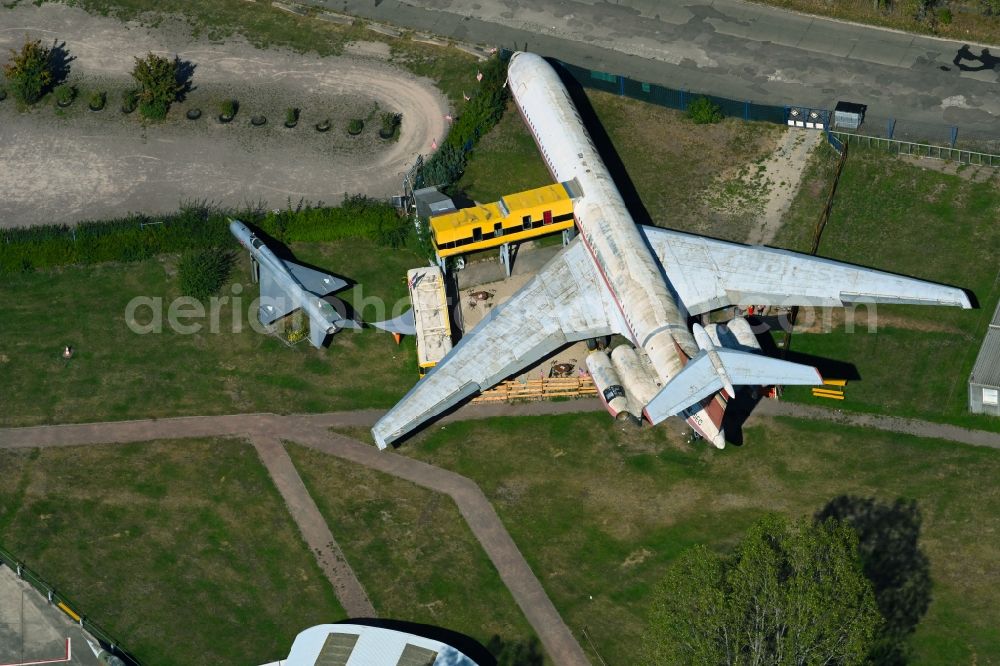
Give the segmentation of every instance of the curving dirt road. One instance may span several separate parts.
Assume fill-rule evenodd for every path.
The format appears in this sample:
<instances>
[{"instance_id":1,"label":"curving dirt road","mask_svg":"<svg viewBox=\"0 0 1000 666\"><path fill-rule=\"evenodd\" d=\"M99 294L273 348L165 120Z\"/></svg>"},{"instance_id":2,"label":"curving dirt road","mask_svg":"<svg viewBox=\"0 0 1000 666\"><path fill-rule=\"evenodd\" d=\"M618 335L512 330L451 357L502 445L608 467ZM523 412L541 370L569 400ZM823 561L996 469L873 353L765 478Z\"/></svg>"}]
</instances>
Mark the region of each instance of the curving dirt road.
<instances>
[{"instance_id":1,"label":"curving dirt road","mask_svg":"<svg viewBox=\"0 0 1000 666\"><path fill-rule=\"evenodd\" d=\"M81 98L61 116L50 105L19 113L11 98L0 104L0 227L106 218L134 211L161 212L175 210L182 201L204 200L236 206L251 202L282 208L289 200L338 201L345 192L383 197L400 193L402 176L420 153L429 153L446 132L447 101L430 80L418 78L380 59L389 55L381 43L351 50L370 54L323 57L280 49L261 50L234 36L221 45L193 39L184 23L165 21L155 29L89 14L78 8L48 2L38 7L25 3L13 8L0 7L0 62L29 35L46 43L63 42L72 59L68 82L81 89ZM143 126L136 114L127 117L118 111L120 92L132 84L129 75L134 57L150 51L194 64L193 89L165 122ZM376 137L379 112L392 111L404 115L399 142L384 142ZM233 124L223 126L214 120L221 99L237 98L242 108ZM86 111L86 100L94 90L108 90L108 108L98 114ZM369 118L367 128L360 137L349 137L344 129L349 118ZM299 125L290 131L281 126L287 106L302 108ZM266 114L269 123L261 129L248 126L251 114ZM185 121L183 113L191 107L204 111L201 120ZM321 135L312 126L328 117L334 128Z\"/></svg>"}]
</instances>

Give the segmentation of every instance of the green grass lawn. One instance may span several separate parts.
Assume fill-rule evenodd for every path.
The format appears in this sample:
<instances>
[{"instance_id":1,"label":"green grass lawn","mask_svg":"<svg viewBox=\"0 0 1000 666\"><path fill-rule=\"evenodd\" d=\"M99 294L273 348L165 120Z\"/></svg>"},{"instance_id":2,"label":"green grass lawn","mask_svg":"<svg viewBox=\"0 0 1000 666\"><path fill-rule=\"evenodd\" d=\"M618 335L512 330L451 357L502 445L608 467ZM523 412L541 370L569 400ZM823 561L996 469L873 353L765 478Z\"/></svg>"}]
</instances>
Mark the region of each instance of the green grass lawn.
<instances>
[{"instance_id":1,"label":"green grass lawn","mask_svg":"<svg viewBox=\"0 0 1000 666\"><path fill-rule=\"evenodd\" d=\"M538 640L483 550L469 530L450 497L420 487L409 482L349 463L291 443L287 448L299 472L381 617L438 626L466 634L485 646L494 634L507 643Z\"/></svg>"},{"instance_id":2,"label":"green grass lawn","mask_svg":"<svg viewBox=\"0 0 1000 666\"><path fill-rule=\"evenodd\" d=\"M899 497L916 499L924 517L921 543L931 561L933 604L912 639L915 663L992 663L1000 653L1000 571L995 566L996 534L1000 526L1000 495L994 482L1000 472L1000 455L994 451L855 428L786 419L767 421L746 430L746 444L721 451L676 442L665 428L622 429L601 413L554 417L523 417L453 423L427 431L399 451L467 475L481 485L571 629L587 648L580 631L585 627L606 663L633 663L653 585L682 549L700 542L722 550L734 544L752 522L768 511L808 517L837 495L851 494L891 501Z\"/></svg>"},{"instance_id":3,"label":"green grass lawn","mask_svg":"<svg viewBox=\"0 0 1000 666\"><path fill-rule=\"evenodd\" d=\"M6 313L0 333L0 380L5 390L0 402L0 426L246 412L311 412L391 405L417 380L413 339L397 346L390 335L375 329L342 331L331 338L328 349L316 350L306 340L291 348L248 327L248 310L259 289L250 282L249 261L242 255L223 294L234 299L233 284L241 284L241 331L233 332L233 301L220 307L218 333L211 333L206 318L202 332L186 335L173 332L166 322L169 303L177 296L176 255L138 263L73 267L9 276L0 292L0 309ZM363 240L323 244L302 244L292 247L296 259L344 276L362 286L340 292L346 301L355 303L368 322L382 316L366 299L377 297L392 305L406 295L405 270L425 263L413 252L380 248ZM125 306L136 296L163 297L163 333L138 335L126 327ZM59 354L66 343L77 350L69 364ZM148 308L138 311L137 319L146 324L151 317Z\"/></svg>"},{"instance_id":4,"label":"green grass lawn","mask_svg":"<svg viewBox=\"0 0 1000 666\"><path fill-rule=\"evenodd\" d=\"M997 258L1000 253L1000 193L997 176L983 183L913 165L881 152L852 147L836 195L818 255L970 289L979 300L979 310L909 306L878 306L878 332L870 334L864 325L849 333L842 324L825 334L795 334L792 350L855 364L862 380L849 384L848 399L837 407L944 421L982 428L999 429L1000 421L967 414L967 379L1000 294ZM815 222L823 205L835 162L833 151L823 146L810 165L805 181L775 244L797 250L808 250ZM815 402L806 389L790 389L787 397L798 401Z\"/></svg>"},{"instance_id":5,"label":"green grass lawn","mask_svg":"<svg viewBox=\"0 0 1000 666\"><path fill-rule=\"evenodd\" d=\"M251 445L237 440L197 439L178 441L45 449L0 451L0 542L75 602L84 613L114 635L140 659L149 664L256 664L286 657L296 633L310 626L346 617Z\"/></svg>"}]
</instances>

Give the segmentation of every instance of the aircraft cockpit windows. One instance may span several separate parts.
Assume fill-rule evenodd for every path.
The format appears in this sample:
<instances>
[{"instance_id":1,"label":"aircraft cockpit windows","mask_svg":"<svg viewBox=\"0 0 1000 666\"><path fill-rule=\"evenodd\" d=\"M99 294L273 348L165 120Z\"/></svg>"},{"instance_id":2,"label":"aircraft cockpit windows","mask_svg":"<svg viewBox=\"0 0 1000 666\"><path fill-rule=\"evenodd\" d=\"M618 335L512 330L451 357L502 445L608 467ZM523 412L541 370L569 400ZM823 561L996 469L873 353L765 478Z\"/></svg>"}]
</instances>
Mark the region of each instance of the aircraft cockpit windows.
<instances>
[{"instance_id":1,"label":"aircraft cockpit windows","mask_svg":"<svg viewBox=\"0 0 1000 666\"><path fill-rule=\"evenodd\" d=\"M255 249L260 249L265 245L262 241L254 235L251 235L251 243Z\"/></svg>"}]
</instances>

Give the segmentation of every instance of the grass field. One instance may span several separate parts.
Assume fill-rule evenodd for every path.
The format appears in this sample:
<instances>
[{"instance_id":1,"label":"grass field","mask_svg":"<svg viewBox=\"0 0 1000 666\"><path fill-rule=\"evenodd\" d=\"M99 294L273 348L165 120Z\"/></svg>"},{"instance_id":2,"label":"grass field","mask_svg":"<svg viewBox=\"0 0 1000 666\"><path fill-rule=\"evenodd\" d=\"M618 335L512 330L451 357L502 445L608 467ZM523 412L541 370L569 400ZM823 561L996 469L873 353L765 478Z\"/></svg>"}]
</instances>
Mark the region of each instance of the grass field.
<instances>
[{"instance_id":1,"label":"grass field","mask_svg":"<svg viewBox=\"0 0 1000 666\"><path fill-rule=\"evenodd\" d=\"M0 451L0 537L2 544L77 603L83 612L118 638L136 656L148 664L257 664L285 657L297 632L312 625L346 617L251 445L240 440L192 440L47 449Z\"/></svg>"},{"instance_id":2,"label":"grass field","mask_svg":"<svg viewBox=\"0 0 1000 666\"><path fill-rule=\"evenodd\" d=\"M464 633L485 646L495 634L507 643L538 640L450 498L404 481L293 444L287 447L298 470L381 617L433 625Z\"/></svg>"},{"instance_id":3,"label":"grass field","mask_svg":"<svg viewBox=\"0 0 1000 666\"><path fill-rule=\"evenodd\" d=\"M1000 421L967 414L967 379L1000 294L997 258L1000 253L1000 175L983 182L913 165L881 152L852 147L837 191L834 206L818 252L823 256L958 286L972 291L980 303L978 311L910 306L878 306L878 332L870 334L864 324L849 334L841 324L828 334L796 334L791 345L794 351L853 363L862 381L850 383L844 408L945 421L988 429L1000 429ZM809 250L814 226L824 202L835 161L833 151L824 146L814 159L803 187L775 243L795 250ZM787 391L791 399L816 402L805 389Z\"/></svg>"},{"instance_id":4,"label":"grass field","mask_svg":"<svg viewBox=\"0 0 1000 666\"><path fill-rule=\"evenodd\" d=\"M893 502L897 497L914 498L923 514L922 546L930 558L934 588L932 606L912 639L915 663L995 663L1000 651L1000 571L994 566L996 534L1000 526L1000 496L993 481L1000 472L998 452L854 428L783 419L748 428L745 446L718 451L674 441L665 429L620 430L605 414L559 416L452 423L419 436L399 451L454 470L479 482L577 638L585 626L606 663L631 663L643 629L652 587L681 549L700 542L722 550L733 544L753 521L768 510L796 517L811 515L838 494L853 494Z\"/></svg>"},{"instance_id":5,"label":"grass field","mask_svg":"<svg viewBox=\"0 0 1000 666\"><path fill-rule=\"evenodd\" d=\"M248 309L259 289L250 282L249 261L242 255L231 279L242 286L241 331L233 333L233 301L220 307L218 334L211 333L206 318L202 332L183 336L168 327L168 305L178 294L175 274L176 255L158 259L129 265L113 264L77 267L11 276L0 291L0 307L7 315L0 336L0 380L5 388L0 411L1 426L258 411L309 412L391 405L416 380L416 362L412 339L397 347L391 336L378 330L342 331L331 338L329 349L315 350L306 340L291 348L250 328ZM362 285L359 290L348 289L339 295L361 307L363 298L379 296L391 305L406 295L405 269L424 263L416 255L405 250L388 251L362 240L327 244L293 246L296 259L342 275ZM136 296L163 297L163 333L138 335L125 324L125 306ZM77 350L69 364L59 357L64 344ZM380 312L370 307L361 309L367 321L375 321ZM145 324L152 319L148 307L139 311L136 318ZM232 284L221 292L233 298Z\"/></svg>"}]
</instances>

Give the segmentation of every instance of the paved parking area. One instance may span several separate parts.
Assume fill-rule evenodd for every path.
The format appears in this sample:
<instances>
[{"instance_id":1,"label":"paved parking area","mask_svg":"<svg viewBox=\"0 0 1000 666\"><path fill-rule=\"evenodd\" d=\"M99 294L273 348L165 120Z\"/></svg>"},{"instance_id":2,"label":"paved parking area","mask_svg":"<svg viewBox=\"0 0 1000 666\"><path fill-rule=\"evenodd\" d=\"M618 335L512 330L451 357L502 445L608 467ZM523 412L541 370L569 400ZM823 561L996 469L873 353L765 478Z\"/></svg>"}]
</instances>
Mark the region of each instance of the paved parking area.
<instances>
[{"instance_id":1,"label":"paved parking area","mask_svg":"<svg viewBox=\"0 0 1000 666\"><path fill-rule=\"evenodd\" d=\"M98 662L85 640L85 633L56 607L48 604L46 599L27 583L19 579L14 571L0 564L0 665L7 666L25 663L50 663L67 662L87 666L97 666ZM67 638L71 639L72 652L70 661L66 659Z\"/></svg>"}]
</instances>

